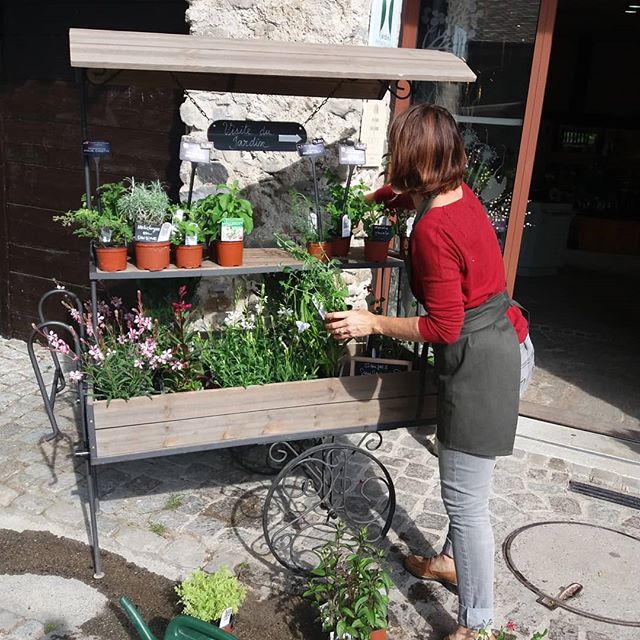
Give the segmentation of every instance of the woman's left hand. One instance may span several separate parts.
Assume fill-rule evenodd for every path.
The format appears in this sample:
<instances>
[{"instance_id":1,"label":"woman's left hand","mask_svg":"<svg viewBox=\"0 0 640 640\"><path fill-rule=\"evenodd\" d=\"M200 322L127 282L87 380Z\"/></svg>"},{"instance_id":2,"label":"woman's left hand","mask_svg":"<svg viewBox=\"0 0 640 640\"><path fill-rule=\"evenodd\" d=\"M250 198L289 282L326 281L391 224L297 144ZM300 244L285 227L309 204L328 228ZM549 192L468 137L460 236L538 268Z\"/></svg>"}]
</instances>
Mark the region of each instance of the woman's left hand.
<instances>
[{"instance_id":1,"label":"woman's left hand","mask_svg":"<svg viewBox=\"0 0 640 640\"><path fill-rule=\"evenodd\" d=\"M376 320L377 316L366 310L352 310L327 313L325 319L325 326L327 330L336 340L345 340L353 338L367 336L375 332Z\"/></svg>"}]
</instances>

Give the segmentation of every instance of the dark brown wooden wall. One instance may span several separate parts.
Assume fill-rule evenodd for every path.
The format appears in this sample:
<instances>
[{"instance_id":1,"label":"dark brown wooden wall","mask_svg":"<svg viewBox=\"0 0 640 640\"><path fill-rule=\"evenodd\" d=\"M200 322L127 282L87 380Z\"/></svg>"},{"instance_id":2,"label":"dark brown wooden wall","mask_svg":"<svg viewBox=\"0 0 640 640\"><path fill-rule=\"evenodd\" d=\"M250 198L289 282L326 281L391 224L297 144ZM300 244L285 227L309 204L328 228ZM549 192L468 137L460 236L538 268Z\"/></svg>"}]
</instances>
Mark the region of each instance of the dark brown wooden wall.
<instances>
[{"instance_id":1,"label":"dark brown wooden wall","mask_svg":"<svg viewBox=\"0 0 640 640\"><path fill-rule=\"evenodd\" d=\"M184 17L186 3L182 0L80 0L52 2L48 0L4 0L0 26L2 38L0 69L2 80L0 95L0 332L4 336L25 337L37 315L37 302L41 294L52 287L54 278L85 297L88 292L87 266L88 244L51 220L56 213L79 206L84 187L81 154L79 91L68 58L68 28L77 27L187 33ZM179 91L140 89L133 87L91 87L89 91L89 138L111 141L114 155L103 163L103 182L133 175L142 179L161 178L176 196L178 186L178 144L183 130L178 111L182 97Z\"/></svg>"}]
</instances>

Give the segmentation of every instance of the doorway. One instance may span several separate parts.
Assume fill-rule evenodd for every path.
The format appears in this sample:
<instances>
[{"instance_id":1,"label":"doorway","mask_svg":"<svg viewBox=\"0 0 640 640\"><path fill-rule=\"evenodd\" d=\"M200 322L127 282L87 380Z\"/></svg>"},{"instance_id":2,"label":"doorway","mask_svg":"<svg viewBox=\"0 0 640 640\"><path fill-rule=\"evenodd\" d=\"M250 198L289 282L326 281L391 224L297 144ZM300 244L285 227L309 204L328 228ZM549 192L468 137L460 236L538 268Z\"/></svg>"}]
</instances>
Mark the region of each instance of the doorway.
<instances>
[{"instance_id":1,"label":"doorway","mask_svg":"<svg viewBox=\"0 0 640 640\"><path fill-rule=\"evenodd\" d=\"M640 89L634 78L633 63L640 53L640 5L630 0L559 0L538 144L514 295L530 311L538 370L521 409L524 415L640 442L640 301L640 125L636 117L640 110Z\"/></svg>"}]
</instances>

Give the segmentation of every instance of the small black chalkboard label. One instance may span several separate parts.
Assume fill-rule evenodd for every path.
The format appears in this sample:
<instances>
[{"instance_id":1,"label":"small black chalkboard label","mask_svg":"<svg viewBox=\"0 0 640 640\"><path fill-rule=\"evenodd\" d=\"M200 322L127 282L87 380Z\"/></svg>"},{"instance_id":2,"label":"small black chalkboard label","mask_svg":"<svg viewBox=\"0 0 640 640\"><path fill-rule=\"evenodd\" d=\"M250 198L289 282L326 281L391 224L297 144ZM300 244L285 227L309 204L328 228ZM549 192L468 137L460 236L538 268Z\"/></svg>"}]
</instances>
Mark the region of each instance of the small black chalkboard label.
<instances>
[{"instance_id":1,"label":"small black chalkboard label","mask_svg":"<svg viewBox=\"0 0 640 640\"><path fill-rule=\"evenodd\" d=\"M87 157L94 157L107 156L111 155L111 143L107 141L91 141L87 140L82 142L83 155Z\"/></svg>"},{"instance_id":2,"label":"small black chalkboard label","mask_svg":"<svg viewBox=\"0 0 640 640\"><path fill-rule=\"evenodd\" d=\"M356 356L351 358L350 376L367 375L378 375L382 374L408 371L412 371L412 362L410 361Z\"/></svg>"},{"instance_id":3,"label":"small black chalkboard label","mask_svg":"<svg viewBox=\"0 0 640 640\"><path fill-rule=\"evenodd\" d=\"M293 122L281 122L238 120L217 120L212 123L208 130L208 139L213 142L215 148L219 150L270 151L296 151L298 143L305 142L307 138L306 130L301 124Z\"/></svg>"},{"instance_id":4,"label":"small black chalkboard label","mask_svg":"<svg viewBox=\"0 0 640 640\"><path fill-rule=\"evenodd\" d=\"M373 225L371 235L371 239L375 241L390 241L393 235L393 229L391 225Z\"/></svg>"},{"instance_id":5,"label":"small black chalkboard label","mask_svg":"<svg viewBox=\"0 0 640 640\"><path fill-rule=\"evenodd\" d=\"M134 236L136 241L141 242L158 242L161 229L161 225L135 224L135 232Z\"/></svg>"}]
</instances>

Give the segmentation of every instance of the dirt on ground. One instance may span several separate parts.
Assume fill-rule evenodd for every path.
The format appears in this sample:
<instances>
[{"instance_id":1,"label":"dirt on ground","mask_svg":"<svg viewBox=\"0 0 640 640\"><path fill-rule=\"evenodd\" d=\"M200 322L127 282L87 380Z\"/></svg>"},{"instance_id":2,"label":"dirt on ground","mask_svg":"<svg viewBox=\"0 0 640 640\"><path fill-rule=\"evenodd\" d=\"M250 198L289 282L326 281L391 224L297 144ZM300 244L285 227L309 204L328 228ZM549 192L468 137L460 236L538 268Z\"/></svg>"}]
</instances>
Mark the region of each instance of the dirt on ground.
<instances>
[{"instance_id":1,"label":"dirt on ground","mask_svg":"<svg viewBox=\"0 0 640 640\"><path fill-rule=\"evenodd\" d=\"M78 580L96 589L109 599L109 605L105 611L82 626L83 632L104 640L138 638L137 634L118 605L121 596L125 595L133 602L158 638L162 638L168 621L180 612L173 581L132 564L118 554L102 551L104 579L94 580L89 546L79 542L40 531L17 532L0 528L0 573L12 575L27 573L39 575L52 575ZM264 600L257 600L248 581L248 596L235 621L234 634L241 640L284 640L289 639L324 640L326 636L321 631L309 604L297 596L287 593L276 593Z\"/></svg>"}]
</instances>

